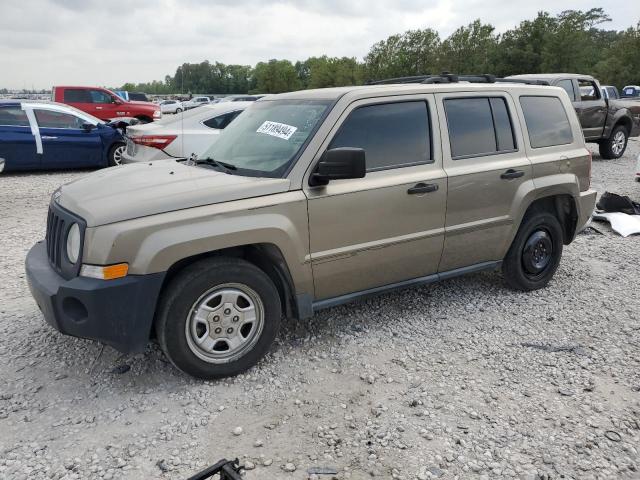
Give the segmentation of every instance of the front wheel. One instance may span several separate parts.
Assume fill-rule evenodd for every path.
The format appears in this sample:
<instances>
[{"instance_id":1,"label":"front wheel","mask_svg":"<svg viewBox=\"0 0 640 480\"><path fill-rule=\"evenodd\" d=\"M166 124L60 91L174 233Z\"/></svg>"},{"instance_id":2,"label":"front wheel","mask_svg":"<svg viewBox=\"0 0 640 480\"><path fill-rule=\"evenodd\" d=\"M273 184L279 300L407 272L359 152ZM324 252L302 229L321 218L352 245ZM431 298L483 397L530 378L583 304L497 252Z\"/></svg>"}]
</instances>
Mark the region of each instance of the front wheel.
<instances>
[{"instance_id":1,"label":"front wheel","mask_svg":"<svg viewBox=\"0 0 640 480\"><path fill-rule=\"evenodd\" d=\"M178 114L182 112L183 110L181 108L177 108L175 113Z\"/></svg>"},{"instance_id":2,"label":"front wheel","mask_svg":"<svg viewBox=\"0 0 640 480\"><path fill-rule=\"evenodd\" d=\"M625 152L628 140L628 134L627 130L624 126L620 125L615 127L608 139L602 140L599 144L599 151L602 158L607 159L616 159L621 157Z\"/></svg>"},{"instance_id":3,"label":"front wheel","mask_svg":"<svg viewBox=\"0 0 640 480\"><path fill-rule=\"evenodd\" d=\"M539 212L529 216L522 224L503 262L503 275L508 285L517 290L530 291L545 287L550 281L558 267L561 258L563 246L563 234L561 225L555 216L546 212Z\"/></svg>"},{"instance_id":4,"label":"front wheel","mask_svg":"<svg viewBox=\"0 0 640 480\"><path fill-rule=\"evenodd\" d=\"M125 143L117 143L110 148L108 156L108 162L109 166L116 166L122 163L123 154L125 150Z\"/></svg>"},{"instance_id":5,"label":"front wheel","mask_svg":"<svg viewBox=\"0 0 640 480\"><path fill-rule=\"evenodd\" d=\"M236 375L255 365L267 352L275 338L279 329L282 311L278 292L274 284L264 272L249 262L233 258L215 258L198 262L184 269L170 283L165 290L161 299L155 325L158 341L165 354L178 369L197 378L212 379Z\"/></svg>"}]
</instances>

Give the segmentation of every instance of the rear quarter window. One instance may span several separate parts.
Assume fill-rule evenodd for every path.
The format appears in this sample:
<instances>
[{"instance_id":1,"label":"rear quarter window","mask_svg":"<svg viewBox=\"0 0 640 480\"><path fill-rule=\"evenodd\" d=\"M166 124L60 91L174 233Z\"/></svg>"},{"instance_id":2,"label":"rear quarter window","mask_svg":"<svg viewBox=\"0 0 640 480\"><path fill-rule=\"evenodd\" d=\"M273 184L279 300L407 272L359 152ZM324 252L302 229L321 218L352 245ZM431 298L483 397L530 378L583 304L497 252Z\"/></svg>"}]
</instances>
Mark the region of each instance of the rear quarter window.
<instances>
[{"instance_id":1,"label":"rear quarter window","mask_svg":"<svg viewBox=\"0 0 640 480\"><path fill-rule=\"evenodd\" d=\"M532 148L539 148L569 144L573 143L573 136L571 126L567 114L561 101L558 97L544 96L521 96L520 101L529 135L530 144Z\"/></svg>"},{"instance_id":2,"label":"rear quarter window","mask_svg":"<svg viewBox=\"0 0 640 480\"><path fill-rule=\"evenodd\" d=\"M91 95L90 95L88 90L80 89L66 89L63 94L64 102L71 103L92 103Z\"/></svg>"},{"instance_id":3,"label":"rear quarter window","mask_svg":"<svg viewBox=\"0 0 640 480\"><path fill-rule=\"evenodd\" d=\"M30 125L28 118L24 110L22 110L19 106L11 107L0 108L0 126L14 126L29 127Z\"/></svg>"}]
</instances>

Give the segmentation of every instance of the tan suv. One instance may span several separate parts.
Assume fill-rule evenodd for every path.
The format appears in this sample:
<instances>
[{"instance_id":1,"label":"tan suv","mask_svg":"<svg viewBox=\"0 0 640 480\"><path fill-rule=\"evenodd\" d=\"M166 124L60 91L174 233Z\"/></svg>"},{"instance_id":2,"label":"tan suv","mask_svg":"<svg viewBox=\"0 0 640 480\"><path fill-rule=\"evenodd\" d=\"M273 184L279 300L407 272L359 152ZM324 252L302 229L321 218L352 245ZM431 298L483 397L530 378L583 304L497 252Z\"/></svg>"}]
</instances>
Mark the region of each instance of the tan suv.
<instances>
[{"instance_id":1,"label":"tan suv","mask_svg":"<svg viewBox=\"0 0 640 480\"><path fill-rule=\"evenodd\" d=\"M590 159L574 109L565 91L555 87L495 82L482 84L425 78L422 83L400 83L303 91L273 96L256 102L235 120L201 159L156 161L101 170L62 187L52 195L45 242L36 243L25 260L29 286L48 323L65 334L100 340L123 352L141 351L153 335L176 367L196 377L213 378L236 374L255 364L266 353L277 334L282 315L302 319L321 309L400 287L425 284L471 272L501 267L508 285L524 291L545 287L557 269L563 248L586 223L594 207L596 193L590 189Z\"/></svg>"}]
</instances>

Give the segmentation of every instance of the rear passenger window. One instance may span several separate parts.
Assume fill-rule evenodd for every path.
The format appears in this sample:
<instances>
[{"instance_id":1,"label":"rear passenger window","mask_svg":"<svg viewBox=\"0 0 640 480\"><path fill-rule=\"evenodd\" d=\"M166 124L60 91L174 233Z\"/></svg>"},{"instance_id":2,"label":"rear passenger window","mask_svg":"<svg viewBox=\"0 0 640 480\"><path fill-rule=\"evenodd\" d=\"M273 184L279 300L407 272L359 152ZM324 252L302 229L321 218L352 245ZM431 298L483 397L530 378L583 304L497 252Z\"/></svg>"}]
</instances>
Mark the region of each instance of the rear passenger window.
<instances>
[{"instance_id":1,"label":"rear passenger window","mask_svg":"<svg viewBox=\"0 0 640 480\"><path fill-rule=\"evenodd\" d=\"M573 137L571 127L565 110L560 99L556 97L536 96L521 96L520 101L529 135L530 143L532 148L537 148L568 144L573 143Z\"/></svg>"},{"instance_id":2,"label":"rear passenger window","mask_svg":"<svg viewBox=\"0 0 640 480\"><path fill-rule=\"evenodd\" d=\"M23 126L28 127L30 126L28 118L24 110L23 110L18 106L14 107L0 108L0 125L5 126Z\"/></svg>"},{"instance_id":3,"label":"rear passenger window","mask_svg":"<svg viewBox=\"0 0 640 480\"><path fill-rule=\"evenodd\" d=\"M452 158L456 159L514 151L516 147L511 120L507 108L506 102L503 97L481 98L463 98L447 99L444 103L447 120Z\"/></svg>"},{"instance_id":4,"label":"rear passenger window","mask_svg":"<svg viewBox=\"0 0 640 480\"><path fill-rule=\"evenodd\" d=\"M573 81L569 79L564 79L566 80L561 80L558 82L556 86L563 88L567 93L571 101L575 101L575 93L573 83Z\"/></svg>"},{"instance_id":5,"label":"rear passenger window","mask_svg":"<svg viewBox=\"0 0 640 480\"><path fill-rule=\"evenodd\" d=\"M64 92L64 103L92 103L91 97L88 90L78 89L65 89Z\"/></svg>"},{"instance_id":6,"label":"rear passenger window","mask_svg":"<svg viewBox=\"0 0 640 480\"><path fill-rule=\"evenodd\" d=\"M372 171L432 162L429 113L426 101L414 101L366 106L355 109L343 124L328 148L348 147L363 148L366 154L367 170Z\"/></svg>"}]
</instances>

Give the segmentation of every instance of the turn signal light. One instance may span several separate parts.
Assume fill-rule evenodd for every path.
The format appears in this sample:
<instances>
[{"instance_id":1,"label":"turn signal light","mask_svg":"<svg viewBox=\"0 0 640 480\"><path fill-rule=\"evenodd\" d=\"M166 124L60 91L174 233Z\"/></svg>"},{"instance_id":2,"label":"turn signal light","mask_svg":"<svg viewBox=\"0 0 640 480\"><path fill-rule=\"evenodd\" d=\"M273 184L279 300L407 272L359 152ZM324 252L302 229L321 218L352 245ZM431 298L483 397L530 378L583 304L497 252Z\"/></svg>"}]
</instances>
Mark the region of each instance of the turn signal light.
<instances>
[{"instance_id":1,"label":"turn signal light","mask_svg":"<svg viewBox=\"0 0 640 480\"><path fill-rule=\"evenodd\" d=\"M140 135L136 136L130 136L131 141L137 144L160 149L164 149L165 148L174 141L178 137L175 135Z\"/></svg>"},{"instance_id":2,"label":"turn signal light","mask_svg":"<svg viewBox=\"0 0 640 480\"><path fill-rule=\"evenodd\" d=\"M81 276L86 277L107 280L115 279L125 277L128 272L128 263L121 263L107 266L87 265L82 265L80 273Z\"/></svg>"}]
</instances>

